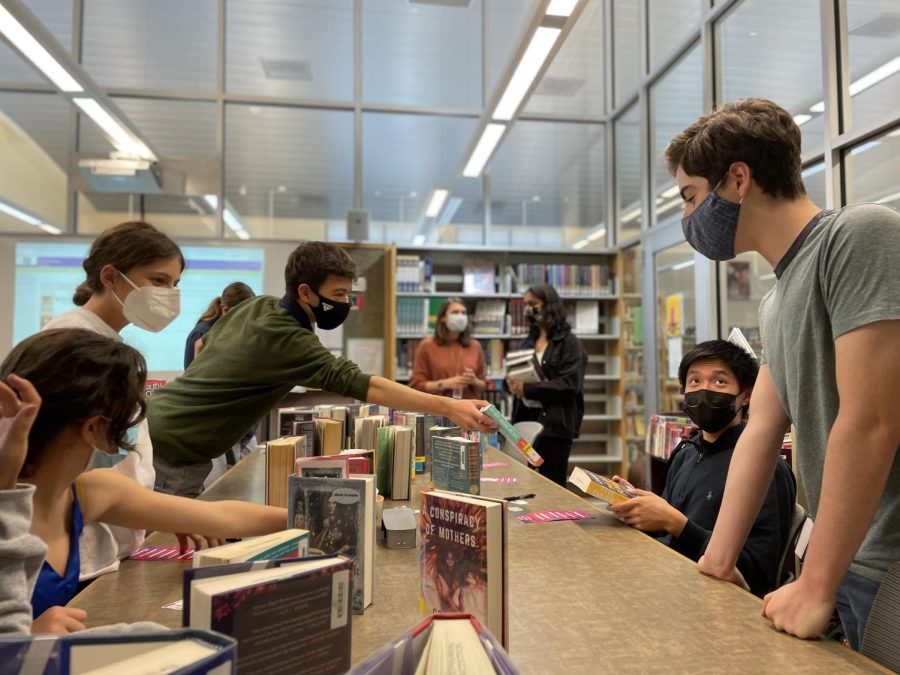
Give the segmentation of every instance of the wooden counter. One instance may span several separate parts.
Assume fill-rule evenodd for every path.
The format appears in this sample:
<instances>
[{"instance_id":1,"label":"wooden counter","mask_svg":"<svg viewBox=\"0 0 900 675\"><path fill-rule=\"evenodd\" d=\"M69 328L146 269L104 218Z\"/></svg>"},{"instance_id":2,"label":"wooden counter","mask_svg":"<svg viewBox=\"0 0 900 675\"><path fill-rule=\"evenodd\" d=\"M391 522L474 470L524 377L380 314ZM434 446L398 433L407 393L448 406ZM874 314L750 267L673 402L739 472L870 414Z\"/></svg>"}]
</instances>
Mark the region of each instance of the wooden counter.
<instances>
[{"instance_id":1,"label":"wooden counter","mask_svg":"<svg viewBox=\"0 0 900 675\"><path fill-rule=\"evenodd\" d=\"M509 462L507 466L484 470L484 476L517 476L516 484L483 483L485 495L498 497L535 492L524 512L548 509L581 509L595 512L596 520L524 524L510 517L509 562L510 656L522 673L588 673L707 672L758 673L887 672L872 662L832 641L802 641L777 632L760 615L762 601L737 587L701 575L692 562L507 457L492 450L488 460ZM89 627L121 621L151 620L173 627L180 626L181 612L161 608L181 596L181 562L124 561L119 572L99 578L69 604L87 610ZM375 603L362 616L353 616L353 663L359 661L393 637L422 620L418 612L418 555L415 549L387 549L379 545L376 555ZM263 500L263 463L261 454L255 452L227 473L201 497L210 500L239 498ZM175 537L156 533L147 539L148 545L171 545ZM418 489L409 504L418 509ZM428 484L420 476L416 487Z\"/></svg>"}]
</instances>

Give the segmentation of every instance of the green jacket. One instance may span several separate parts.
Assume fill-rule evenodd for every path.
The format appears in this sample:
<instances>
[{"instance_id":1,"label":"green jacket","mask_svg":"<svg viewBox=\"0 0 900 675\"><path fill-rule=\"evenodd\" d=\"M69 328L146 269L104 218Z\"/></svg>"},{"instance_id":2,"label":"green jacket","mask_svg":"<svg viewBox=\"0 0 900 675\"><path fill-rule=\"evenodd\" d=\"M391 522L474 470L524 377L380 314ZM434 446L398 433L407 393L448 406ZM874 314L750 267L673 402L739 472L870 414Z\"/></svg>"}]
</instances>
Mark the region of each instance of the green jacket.
<instances>
[{"instance_id":1,"label":"green jacket","mask_svg":"<svg viewBox=\"0 0 900 675\"><path fill-rule=\"evenodd\" d=\"M220 456L276 405L296 384L362 400L366 399L371 376L362 373L352 361L335 357L321 344L304 312L293 299L260 296L243 302L218 320L205 338L203 350L183 374L153 394L148 401L148 419L154 454L176 465L198 462Z\"/></svg>"}]
</instances>

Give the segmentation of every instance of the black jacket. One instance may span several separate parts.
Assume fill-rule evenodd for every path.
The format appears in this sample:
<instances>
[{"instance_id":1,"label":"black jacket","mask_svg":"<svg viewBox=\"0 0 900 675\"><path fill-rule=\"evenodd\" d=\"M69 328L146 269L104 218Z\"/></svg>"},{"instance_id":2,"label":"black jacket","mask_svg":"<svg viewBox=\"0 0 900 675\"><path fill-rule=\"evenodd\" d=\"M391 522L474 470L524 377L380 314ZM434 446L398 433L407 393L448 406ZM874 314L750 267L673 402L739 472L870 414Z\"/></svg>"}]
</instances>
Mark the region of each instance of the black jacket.
<instances>
[{"instance_id":1,"label":"black jacket","mask_svg":"<svg viewBox=\"0 0 900 675\"><path fill-rule=\"evenodd\" d=\"M741 425L727 431L712 445L704 441L700 432L680 443L671 455L662 498L685 515L688 520L680 536L675 539L667 534L659 538L674 549L697 562L705 550L721 506L728 470L735 445L745 426ZM737 566L754 594L761 597L777 587L777 567L788 540L796 495L796 482L790 469L783 459L779 459L771 485L738 559Z\"/></svg>"},{"instance_id":2,"label":"black jacket","mask_svg":"<svg viewBox=\"0 0 900 675\"><path fill-rule=\"evenodd\" d=\"M546 381L538 383L525 383L524 388L525 398L542 403L540 408L530 408L524 405L520 399L515 399L512 418L513 423L521 421L539 421L544 427L542 435L558 438L571 439L578 437L584 413L584 400L583 387L587 356L578 338L568 329L551 337L541 363ZM523 343L522 348L534 348L536 336L531 334Z\"/></svg>"}]
</instances>

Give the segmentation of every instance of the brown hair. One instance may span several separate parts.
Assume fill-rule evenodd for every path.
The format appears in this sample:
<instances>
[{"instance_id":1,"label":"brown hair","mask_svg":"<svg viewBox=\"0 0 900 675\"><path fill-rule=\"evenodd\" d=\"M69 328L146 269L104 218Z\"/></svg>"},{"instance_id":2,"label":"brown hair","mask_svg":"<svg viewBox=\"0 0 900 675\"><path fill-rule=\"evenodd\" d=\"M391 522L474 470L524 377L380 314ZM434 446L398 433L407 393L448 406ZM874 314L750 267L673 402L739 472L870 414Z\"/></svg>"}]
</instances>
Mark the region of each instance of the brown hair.
<instances>
[{"instance_id":1,"label":"brown hair","mask_svg":"<svg viewBox=\"0 0 900 675\"><path fill-rule=\"evenodd\" d=\"M460 304L466 307L465 303L459 298L454 297L444 301L439 310L435 325L435 340L438 344L443 346L448 344L450 332L443 320L448 313L450 306L454 304ZM468 347L471 341L472 323L473 322L469 321L466 328L458 337L459 341L464 347Z\"/></svg>"},{"instance_id":2,"label":"brown hair","mask_svg":"<svg viewBox=\"0 0 900 675\"><path fill-rule=\"evenodd\" d=\"M246 284L242 282L233 282L223 289L222 295L213 299L207 309L198 321L203 321L214 322L221 317L223 307L233 308L245 300L255 297L253 290Z\"/></svg>"},{"instance_id":3,"label":"brown hair","mask_svg":"<svg viewBox=\"0 0 900 675\"><path fill-rule=\"evenodd\" d=\"M323 242L313 241L299 245L290 255L285 268L286 292L292 297L296 297L299 285L306 283L315 293L330 275L353 279L357 278L357 268L355 262L345 250L337 246Z\"/></svg>"},{"instance_id":4,"label":"brown hair","mask_svg":"<svg viewBox=\"0 0 900 675\"><path fill-rule=\"evenodd\" d=\"M87 278L75 291L73 302L80 307L86 304L93 294L104 291L99 272L107 265L114 265L120 273L127 274L133 267L179 258L182 271L185 266L185 260L177 244L166 235L148 223L140 221L129 221L114 226L104 231L95 239L83 264Z\"/></svg>"},{"instance_id":5,"label":"brown hair","mask_svg":"<svg viewBox=\"0 0 900 675\"><path fill-rule=\"evenodd\" d=\"M30 476L39 465L46 446L66 429L96 415L102 416L108 420L106 435L111 446L132 450L134 446L125 439L128 429L141 421L145 415L144 384L147 374L145 359L139 352L125 343L82 329L69 328L43 331L25 339L13 348L0 366L0 379L5 380L13 373L31 382L42 399L38 415L29 434L27 455L21 473Z\"/></svg>"},{"instance_id":6,"label":"brown hair","mask_svg":"<svg viewBox=\"0 0 900 675\"><path fill-rule=\"evenodd\" d=\"M754 98L747 98L728 103L704 115L674 138L665 149L665 157L669 170L674 174L680 166L687 175L704 177L713 188L725 177L732 162L744 162L752 169L753 178L765 193L778 197L792 199L806 194L801 175L801 132L789 112L769 100Z\"/></svg>"}]
</instances>

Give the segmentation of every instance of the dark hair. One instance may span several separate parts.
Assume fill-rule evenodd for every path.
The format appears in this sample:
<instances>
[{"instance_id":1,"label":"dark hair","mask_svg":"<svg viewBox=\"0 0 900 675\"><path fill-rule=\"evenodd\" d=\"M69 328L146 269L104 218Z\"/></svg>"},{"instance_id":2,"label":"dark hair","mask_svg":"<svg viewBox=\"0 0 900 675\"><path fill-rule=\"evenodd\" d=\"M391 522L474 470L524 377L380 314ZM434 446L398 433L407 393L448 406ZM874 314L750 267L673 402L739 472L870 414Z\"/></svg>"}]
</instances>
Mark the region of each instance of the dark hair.
<instances>
[{"instance_id":1,"label":"dark hair","mask_svg":"<svg viewBox=\"0 0 900 675\"><path fill-rule=\"evenodd\" d=\"M83 329L69 328L43 331L25 339L13 348L0 366L0 379L6 380L11 373L30 381L41 397L40 410L29 434L27 455L21 473L30 475L39 465L46 446L67 428L96 415L102 416L108 420L107 439L112 446L132 450L134 446L126 440L126 431L144 418L146 411L144 388L147 372L145 360L139 352L125 343Z\"/></svg>"},{"instance_id":2,"label":"dark hair","mask_svg":"<svg viewBox=\"0 0 900 675\"><path fill-rule=\"evenodd\" d=\"M806 194L801 175L801 132L789 112L769 100L754 98L747 98L728 103L704 115L674 138L665 149L665 157L669 170L674 174L680 166L687 175L705 178L712 188L723 179L734 162L744 162L752 169L753 178L764 192L773 196L792 199Z\"/></svg>"},{"instance_id":3,"label":"dark hair","mask_svg":"<svg viewBox=\"0 0 900 675\"><path fill-rule=\"evenodd\" d=\"M438 311L435 327L435 339L438 344L443 346L449 343L449 330L443 320L446 316L452 304L460 304L468 310L466 305L460 298L454 297L445 300ZM472 323L468 322L466 329L458 336L459 341L464 347L468 347L471 341Z\"/></svg>"},{"instance_id":4,"label":"dark hair","mask_svg":"<svg viewBox=\"0 0 900 675\"><path fill-rule=\"evenodd\" d=\"M116 269L126 275L133 267L179 258L182 271L185 266L185 260L177 244L166 235L148 223L140 221L129 221L114 226L102 232L93 242L89 252L83 263L87 278L75 291L73 302L79 306L83 306L96 293L102 292L103 286L100 277L101 270L107 265L114 265Z\"/></svg>"},{"instance_id":5,"label":"dark hair","mask_svg":"<svg viewBox=\"0 0 900 675\"><path fill-rule=\"evenodd\" d=\"M313 241L299 245L290 255L285 268L286 292L292 297L296 297L299 285L306 283L315 293L330 275L353 279L357 278L357 266L348 253L343 249L337 246L323 242Z\"/></svg>"},{"instance_id":6,"label":"dark hair","mask_svg":"<svg viewBox=\"0 0 900 675\"><path fill-rule=\"evenodd\" d=\"M725 340L718 339L703 342L697 345L684 356L680 364L678 375L682 393L684 390L688 371L694 363L708 361L720 361L726 365L737 378L741 392L753 387L759 371L759 363L739 346Z\"/></svg>"},{"instance_id":7,"label":"dark hair","mask_svg":"<svg viewBox=\"0 0 900 675\"><path fill-rule=\"evenodd\" d=\"M562 300L553 286L546 284L541 284L529 287L526 293L530 293L543 302L543 307L541 311L543 318L543 326L547 333L548 338L570 331L571 327L567 320L567 313ZM532 331L538 331L539 329L536 324Z\"/></svg>"},{"instance_id":8,"label":"dark hair","mask_svg":"<svg viewBox=\"0 0 900 675\"><path fill-rule=\"evenodd\" d=\"M206 321L214 323L221 317L223 307L233 308L245 300L255 297L255 294L249 286L243 282L233 282L223 289L222 295L213 299L207 309L198 321Z\"/></svg>"}]
</instances>

